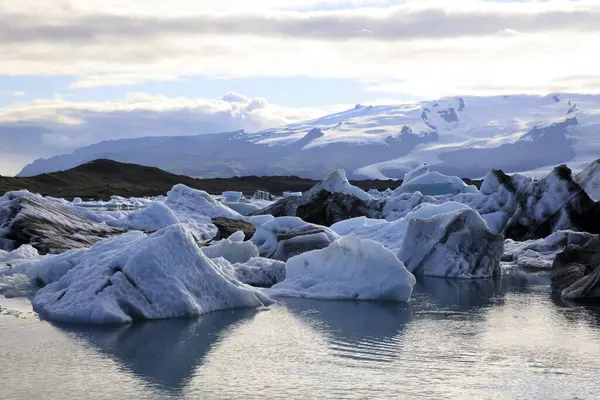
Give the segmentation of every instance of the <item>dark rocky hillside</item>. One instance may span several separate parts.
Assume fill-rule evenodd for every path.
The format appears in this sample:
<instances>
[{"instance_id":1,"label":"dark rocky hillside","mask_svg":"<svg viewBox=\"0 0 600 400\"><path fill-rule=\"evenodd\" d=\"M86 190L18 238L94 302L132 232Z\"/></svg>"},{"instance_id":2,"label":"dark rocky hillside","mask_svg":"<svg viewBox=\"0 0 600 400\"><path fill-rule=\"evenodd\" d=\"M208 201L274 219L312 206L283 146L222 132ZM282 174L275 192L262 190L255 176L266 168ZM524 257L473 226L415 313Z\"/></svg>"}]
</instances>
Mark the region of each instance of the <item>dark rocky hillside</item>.
<instances>
[{"instance_id":1,"label":"dark rocky hillside","mask_svg":"<svg viewBox=\"0 0 600 400\"><path fill-rule=\"evenodd\" d=\"M300 178L295 176L279 176L261 177L253 176L226 178L198 179L170 173L157 168L124 163L104 159L100 159L79 166L69 170L29 177L0 177L0 195L8 191L24 189L45 195L70 199L76 197L99 199L106 199L113 195L129 197L152 196L164 194L176 184L180 183L215 194L230 190L241 191L250 195L257 190L264 190L274 194L280 194L285 191L306 191L319 182L313 180ZM391 180L365 180L352 183L366 190L372 188L382 190L396 187L402 182Z\"/></svg>"}]
</instances>

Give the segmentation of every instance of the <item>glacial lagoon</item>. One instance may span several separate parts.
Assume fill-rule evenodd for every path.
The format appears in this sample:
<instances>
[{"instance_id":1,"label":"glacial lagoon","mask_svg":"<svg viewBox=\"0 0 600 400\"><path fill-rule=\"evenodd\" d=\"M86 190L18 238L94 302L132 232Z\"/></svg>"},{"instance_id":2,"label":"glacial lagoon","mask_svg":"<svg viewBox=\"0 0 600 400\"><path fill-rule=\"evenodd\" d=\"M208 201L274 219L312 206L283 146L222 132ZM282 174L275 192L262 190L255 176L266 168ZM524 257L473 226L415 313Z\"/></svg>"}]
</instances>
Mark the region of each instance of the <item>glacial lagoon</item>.
<instances>
[{"instance_id":1,"label":"glacial lagoon","mask_svg":"<svg viewBox=\"0 0 600 400\"><path fill-rule=\"evenodd\" d=\"M547 277L539 274L514 273L499 280L453 281L433 278L419 279L409 304L399 303L282 299L265 311L246 309L224 310L197 317L100 327L51 323L34 314L27 298L0 298L0 399L122 398L127 399L392 399L600 399L600 306L570 303L551 294Z\"/></svg>"}]
</instances>

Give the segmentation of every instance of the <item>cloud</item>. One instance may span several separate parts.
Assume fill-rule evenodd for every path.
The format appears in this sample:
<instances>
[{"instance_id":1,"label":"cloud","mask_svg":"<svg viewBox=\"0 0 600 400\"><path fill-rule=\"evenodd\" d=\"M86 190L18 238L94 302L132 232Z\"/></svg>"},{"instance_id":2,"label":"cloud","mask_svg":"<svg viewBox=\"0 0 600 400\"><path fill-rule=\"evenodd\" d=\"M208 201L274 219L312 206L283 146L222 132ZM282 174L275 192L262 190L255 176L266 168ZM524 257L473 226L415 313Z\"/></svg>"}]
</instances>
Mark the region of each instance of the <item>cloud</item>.
<instances>
[{"instance_id":1,"label":"cloud","mask_svg":"<svg viewBox=\"0 0 600 400\"><path fill-rule=\"evenodd\" d=\"M149 82L166 81L176 81L180 79L176 76L161 74L125 73L109 74L98 74L81 77L76 81L69 85L68 89L85 89L98 87L115 86L130 86L137 85Z\"/></svg>"},{"instance_id":2,"label":"cloud","mask_svg":"<svg viewBox=\"0 0 600 400\"><path fill-rule=\"evenodd\" d=\"M281 37L299 39L344 40L367 37L372 40L395 40L445 38L492 35L507 30L525 33L556 32L600 32L600 5L558 2L538 3L517 2L500 4L491 2L471 1L453 1L449 7L448 2L430 2L421 0L383 9L369 9L308 12L276 11L268 13L236 12L219 13L215 12L181 16L139 15L108 13L101 8L94 14L69 14L49 20L46 16L20 12L5 13L0 15L0 41L11 43L39 42L41 37L52 42L83 43L132 39L147 40L209 35L231 35L235 36L252 35L264 37Z\"/></svg>"},{"instance_id":3,"label":"cloud","mask_svg":"<svg viewBox=\"0 0 600 400\"><path fill-rule=\"evenodd\" d=\"M80 89L102 86L125 86L154 81L167 81L197 76L224 78L302 76L359 79L369 77L385 82L406 81L405 85L374 85L388 93L393 86L412 96L427 97L473 93L496 94L496 86L510 92L550 91L548 84L564 76L598 75L597 38L600 31L600 4L594 0L569 1L565 0L506 2L475 0L409 0L401 2L385 0L311 1L274 0L240 1L177 0L173 3L156 0L101 1L53 0L44 1L23 0L18 2L3 2L0 8L0 74L75 75L81 77L70 87ZM600 87L595 83L585 91L598 92ZM570 91L581 90L579 85L565 86Z\"/></svg>"},{"instance_id":4,"label":"cloud","mask_svg":"<svg viewBox=\"0 0 600 400\"><path fill-rule=\"evenodd\" d=\"M13 105L0 110L0 148L18 163L9 169L5 162L0 174L13 173L24 166L23 160L29 162L38 157L65 153L79 147L106 140L147 136L191 135L241 130L256 131L316 117L327 113L326 110L286 108L271 104L260 98L249 98L236 93L230 93L219 99L170 98L163 96L154 96L143 93L129 93L119 102L74 102L62 99L37 100Z\"/></svg>"},{"instance_id":5,"label":"cloud","mask_svg":"<svg viewBox=\"0 0 600 400\"><path fill-rule=\"evenodd\" d=\"M28 94L22 91L14 91L12 92L0 91L0 96L19 97L27 96L25 95Z\"/></svg>"}]
</instances>

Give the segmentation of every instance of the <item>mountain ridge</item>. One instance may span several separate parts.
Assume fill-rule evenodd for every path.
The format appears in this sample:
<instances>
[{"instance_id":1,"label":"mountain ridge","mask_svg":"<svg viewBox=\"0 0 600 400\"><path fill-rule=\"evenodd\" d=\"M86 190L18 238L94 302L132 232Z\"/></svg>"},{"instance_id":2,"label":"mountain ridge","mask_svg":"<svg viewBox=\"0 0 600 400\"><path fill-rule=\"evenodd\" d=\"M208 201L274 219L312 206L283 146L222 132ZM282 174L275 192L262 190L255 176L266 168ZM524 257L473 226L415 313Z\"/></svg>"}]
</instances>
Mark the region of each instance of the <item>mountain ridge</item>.
<instances>
[{"instance_id":1,"label":"mountain ridge","mask_svg":"<svg viewBox=\"0 0 600 400\"><path fill-rule=\"evenodd\" d=\"M10 191L25 189L44 195L69 199L76 198L108 200L112 195L127 197L138 197L164 195L176 184L181 183L193 188L204 190L213 194L220 194L226 191L240 191L250 195L259 189L275 194L280 194L286 191L306 191L320 181L305 179L295 176L252 176L206 179L198 179L182 175L177 175L152 167L114 161L112 160L100 159L83 164L72 169L30 177L0 177L0 195ZM400 185L402 181L366 180L353 181L351 183L366 190L373 188L380 190L393 189ZM469 183L479 185L480 182L469 181Z\"/></svg>"},{"instance_id":2,"label":"mountain ridge","mask_svg":"<svg viewBox=\"0 0 600 400\"><path fill-rule=\"evenodd\" d=\"M18 176L28 176L71 168L94 159L105 158L122 162L154 166L170 172L203 178L262 175L273 176L296 176L320 180L325 172L343 167L352 179L401 179L406 172L426 162L432 170L452 175L477 178L491 169L501 169L508 173L521 172L567 163L577 168L595 159L600 150L600 96L556 94L547 96L533 96L455 97L410 104L375 106L357 105L353 108L312 120L252 133L241 131L205 135L149 137L108 141L78 149L68 154L37 160L25 167Z\"/></svg>"}]
</instances>

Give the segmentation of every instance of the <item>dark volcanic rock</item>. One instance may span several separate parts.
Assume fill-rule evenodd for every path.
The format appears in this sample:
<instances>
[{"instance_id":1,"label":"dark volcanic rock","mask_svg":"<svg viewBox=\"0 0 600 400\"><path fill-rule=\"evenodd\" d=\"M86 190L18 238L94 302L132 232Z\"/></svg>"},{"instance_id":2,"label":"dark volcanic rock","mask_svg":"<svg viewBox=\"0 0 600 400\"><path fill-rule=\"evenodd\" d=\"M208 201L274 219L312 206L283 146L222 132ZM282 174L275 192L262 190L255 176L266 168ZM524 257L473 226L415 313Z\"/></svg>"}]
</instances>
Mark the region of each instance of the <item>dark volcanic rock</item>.
<instances>
[{"instance_id":1,"label":"dark volcanic rock","mask_svg":"<svg viewBox=\"0 0 600 400\"><path fill-rule=\"evenodd\" d=\"M565 164L555 168L553 172L541 180L531 183L524 194L520 196L518 208L508 224L505 233L505 237L517 240L523 240L543 238L556 231L569 229L583 231L596 234L600 232L600 203L593 201L585 191L574 181L570 170Z\"/></svg>"},{"instance_id":2,"label":"dark volcanic rock","mask_svg":"<svg viewBox=\"0 0 600 400\"><path fill-rule=\"evenodd\" d=\"M2 230L6 231L3 238L13 242L13 246L17 247L24 244L29 244L38 250L40 254L57 254L71 249L88 247L105 238L124 233L125 230L94 222L60 205L41 198L15 197L2 207L3 211L0 217L0 223Z\"/></svg>"},{"instance_id":3,"label":"dark volcanic rock","mask_svg":"<svg viewBox=\"0 0 600 400\"><path fill-rule=\"evenodd\" d=\"M107 200L113 195L129 197L155 196L164 194L177 184L182 183L189 187L215 194L220 194L226 191L240 191L249 196L258 190L279 194L288 191L305 191L317 184L317 180L301 178L297 176L237 176L229 178L198 179L183 175L177 175L157 168L102 159L89 162L68 170L28 177L0 177L0 196L6 192L24 189L47 196L69 199L80 197L84 199L100 199ZM383 190L389 187L393 189L400 185L401 181L389 180L360 180L353 183L365 190L373 188ZM414 145L404 141L397 145L402 148ZM395 147L389 151L398 151Z\"/></svg>"},{"instance_id":4,"label":"dark volcanic rock","mask_svg":"<svg viewBox=\"0 0 600 400\"><path fill-rule=\"evenodd\" d=\"M330 226L337 222L348 219L363 216L370 218L378 218L384 204L383 202L376 200L365 201L353 196L340 193L331 193L325 190L320 190L315 196L305 203L299 204L296 211L297 216L308 222L326 226Z\"/></svg>"},{"instance_id":5,"label":"dark volcanic rock","mask_svg":"<svg viewBox=\"0 0 600 400\"><path fill-rule=\"evenodd\" d=\"M382 201L375 199L357 187L351 185L347 179L343 170L336 170L300 197L291 197L285 198L251 215L259 215L270 214L276 217L287 216L297 216L307 222L325 226L330 226L335 223L347 219L363 216L371 218L378 218L384 205Z\"/></svg>"},{"instance_id":6,"label":"dark volcanic rock","mask_svg":"<svg viewBox=\"0 0 600 400\"><path fill-rule=\"evenodd\" d=\"M213 240L218 240L227 238L234 233L238 231L242 231L245 236L245 240L249 240L254 234L256 230L252 224L245 221L239 220L230 219L222 217L213 217L211 220L212 223L217 226L218 230L217 236Z\"/></svg>"},{"instance_id":7,"label":"dark volcanic rock","mask_svg":"<svg viewBox=\"0 0 600 400\"><path fill-rule=\"evenodd\" d=\"M557 255L553 264L550 276L553 290L560 292L562 297L576 299L600 299L600 238L597 238L582 246L570 245L563 252Z\"/></svg>"},{"instance_id":8,"label":"dark volcanic rock","mask_svg":"<svg viewBox=\"0 0 600 400\"><path fill-rule=\"evenodd\" d=\"M371 197L371 196L349 183L343 170L339 169L333 172L301 197L296 210L296 215L305 221L319 225L328 226L340 221L356 217L365 216L371 218L378 218L383 207L384 203Z\"/></svg>"},{"instance_id":9,"label":"dark volcanic rock","mask_svg":"<svg viewBox=\"0 0 600 400\"><path fill-rule=\"evenodd\" d=\"M250 216L259 215L273 215L274 217L291 216L296 216L297 208L300 202L300 197L296 196L292 196L290 197L284 198L276 202L270 206L255 212L249 214Z\"/></svg>"}]
</instances>

